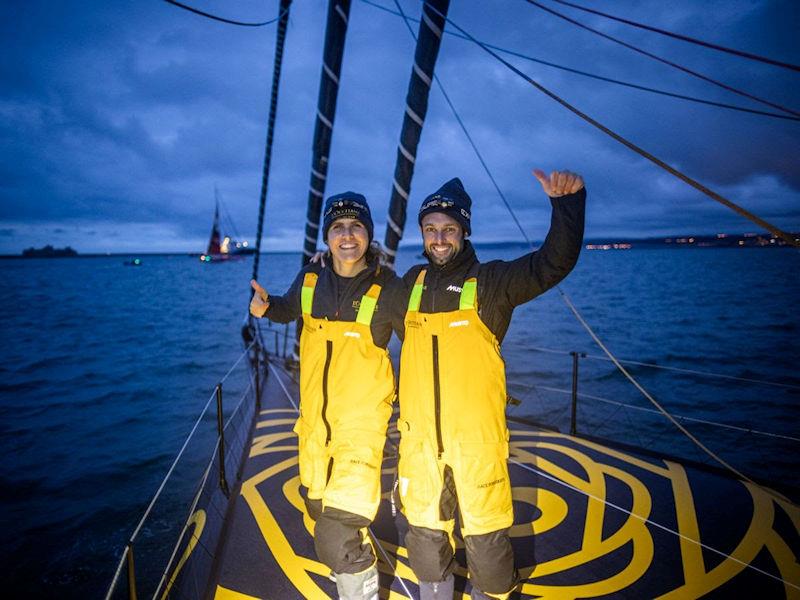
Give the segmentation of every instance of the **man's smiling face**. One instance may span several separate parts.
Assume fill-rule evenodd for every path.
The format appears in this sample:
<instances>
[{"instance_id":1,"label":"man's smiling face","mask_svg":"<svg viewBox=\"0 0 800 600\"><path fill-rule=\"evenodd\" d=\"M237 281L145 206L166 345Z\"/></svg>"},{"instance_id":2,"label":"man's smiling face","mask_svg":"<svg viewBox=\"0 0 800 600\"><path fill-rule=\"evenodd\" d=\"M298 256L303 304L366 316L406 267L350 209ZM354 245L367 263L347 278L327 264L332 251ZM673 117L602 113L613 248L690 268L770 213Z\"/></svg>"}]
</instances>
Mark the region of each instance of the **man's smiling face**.
<instances>
[{"instance_id":1,"label":"man's smiling face","mask_svg":"<svg viewBox=\"0 0 800 600\"><path fill-rule=\"evenodd\" d=\"M464 234L460 224L453 218L442 212L432 212L427 214L422 218L421 227L425 252L429 258L435 265L442 266L454 259L463 247Z\"/></svg>"}]
</instances>

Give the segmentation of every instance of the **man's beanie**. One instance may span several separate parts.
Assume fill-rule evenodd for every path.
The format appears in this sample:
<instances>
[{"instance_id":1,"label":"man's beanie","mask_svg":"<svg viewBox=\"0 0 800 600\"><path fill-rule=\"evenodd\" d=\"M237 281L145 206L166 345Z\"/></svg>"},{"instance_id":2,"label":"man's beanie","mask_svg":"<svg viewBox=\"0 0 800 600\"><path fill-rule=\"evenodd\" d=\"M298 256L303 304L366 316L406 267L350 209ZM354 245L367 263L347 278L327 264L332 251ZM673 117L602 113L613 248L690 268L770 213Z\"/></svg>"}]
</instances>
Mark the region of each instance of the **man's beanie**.
<instances>
[{"instance_id":1,"label":"man's beanie","mask_svg":"<svg viewBox=\"0 0 800 600\"><path fill-rule=\"evenodd\" d=\"M459 178L453 178L440 187L436 192L429 196L423 201L419 211L418 220L421 227L423 217L427 214L435 212L442 212L454 219L461 225L466 235L471 235L470 219L471 215L471 199L465 190Z\"/></svg>"},{"instance_id":2,"label":"man's beanie","mask_svg":"<svg viewBox=\"0 0 800 600\"><path fill-rule=\"evenodd\" d=\"M323 215L323 241L327 241L327 232L332 223L337 219L345 217L355 219L361 222L367 229L369 241L371 242L373 238L373 223L369 207L366 198L361 194L349 191L332 196L326 200Z\"/></svg>"}]
</instances>

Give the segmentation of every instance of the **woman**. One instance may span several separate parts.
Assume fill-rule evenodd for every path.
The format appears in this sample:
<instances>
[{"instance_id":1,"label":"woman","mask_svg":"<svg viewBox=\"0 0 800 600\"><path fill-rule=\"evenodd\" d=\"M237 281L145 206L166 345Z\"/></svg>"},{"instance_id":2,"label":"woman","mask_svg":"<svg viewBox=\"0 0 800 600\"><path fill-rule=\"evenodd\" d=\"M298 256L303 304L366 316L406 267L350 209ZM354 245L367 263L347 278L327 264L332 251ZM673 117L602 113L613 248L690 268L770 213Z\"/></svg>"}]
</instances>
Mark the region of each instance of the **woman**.
<instances>
[{"instance_id":1,"label":"woman","mask_svg":"<svg viewBox=\"0 0 800 600\"><path fill-rule=\"evenodd\" d=\"M316 521L314 536L317 555L335 574L340 599L378 599L378 577L374 550L366 535L366 528L374 518L380 501L382 457L387 425L395 396L394 375L386 347L392 332L389 309L379 310L388 285L397 280L393 271L382 268L370 248L374 226L366 200L362 194L348 192L328 198L325 205L322 234L331 254L328 267L313 263L303 268L285 296L269 296L257 282L251 282L255 293L249 309L253 315L284 323L303 317L300 345L300 416L294 429L299 437L299 468L308 512Z\"/></svg>"}]
</instances>

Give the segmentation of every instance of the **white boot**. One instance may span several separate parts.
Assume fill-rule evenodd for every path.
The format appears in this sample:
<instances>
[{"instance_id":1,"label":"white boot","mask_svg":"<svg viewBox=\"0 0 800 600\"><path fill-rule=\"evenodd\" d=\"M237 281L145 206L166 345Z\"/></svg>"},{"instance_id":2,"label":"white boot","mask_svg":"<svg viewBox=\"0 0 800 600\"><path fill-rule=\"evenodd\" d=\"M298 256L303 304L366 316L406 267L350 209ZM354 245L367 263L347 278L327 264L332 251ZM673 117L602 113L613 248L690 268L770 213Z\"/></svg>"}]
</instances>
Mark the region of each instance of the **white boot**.
<instances>
[{"instance_id":1,"label":"white boot","mask_svg":"<svg viewBox=\"0 0 800 600\"><path fill-rule=\"evenodd\" d=\"M335 573L337 590L340 600L378 600L378 593L379 587L377 566L373 566L359 573L354 574L344 573Z\"/></svg>"}]
</instances>

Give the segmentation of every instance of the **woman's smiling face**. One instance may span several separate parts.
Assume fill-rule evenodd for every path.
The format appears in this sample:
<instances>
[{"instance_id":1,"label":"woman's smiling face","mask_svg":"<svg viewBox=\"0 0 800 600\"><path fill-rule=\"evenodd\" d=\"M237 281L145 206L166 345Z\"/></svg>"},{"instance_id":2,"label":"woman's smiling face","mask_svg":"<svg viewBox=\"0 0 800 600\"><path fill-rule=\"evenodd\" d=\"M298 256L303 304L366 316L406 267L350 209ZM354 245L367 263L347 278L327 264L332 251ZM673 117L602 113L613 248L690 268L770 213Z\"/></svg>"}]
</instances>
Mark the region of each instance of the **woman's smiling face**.
<instances>
[{"instance_id":1,"label":"woman's smiling face","mask_svg":"<svg viewBox=\"0 0 800 600\"><path fill-rule=\"evenodd\" d=\"M346 217L342 217L334 221L330 226L327 233L327 242L334 260L351 264L357 262L363 258L369 245L369 237L367 229L363 223L357 219Z\"/></svg>"}]
</instances>

